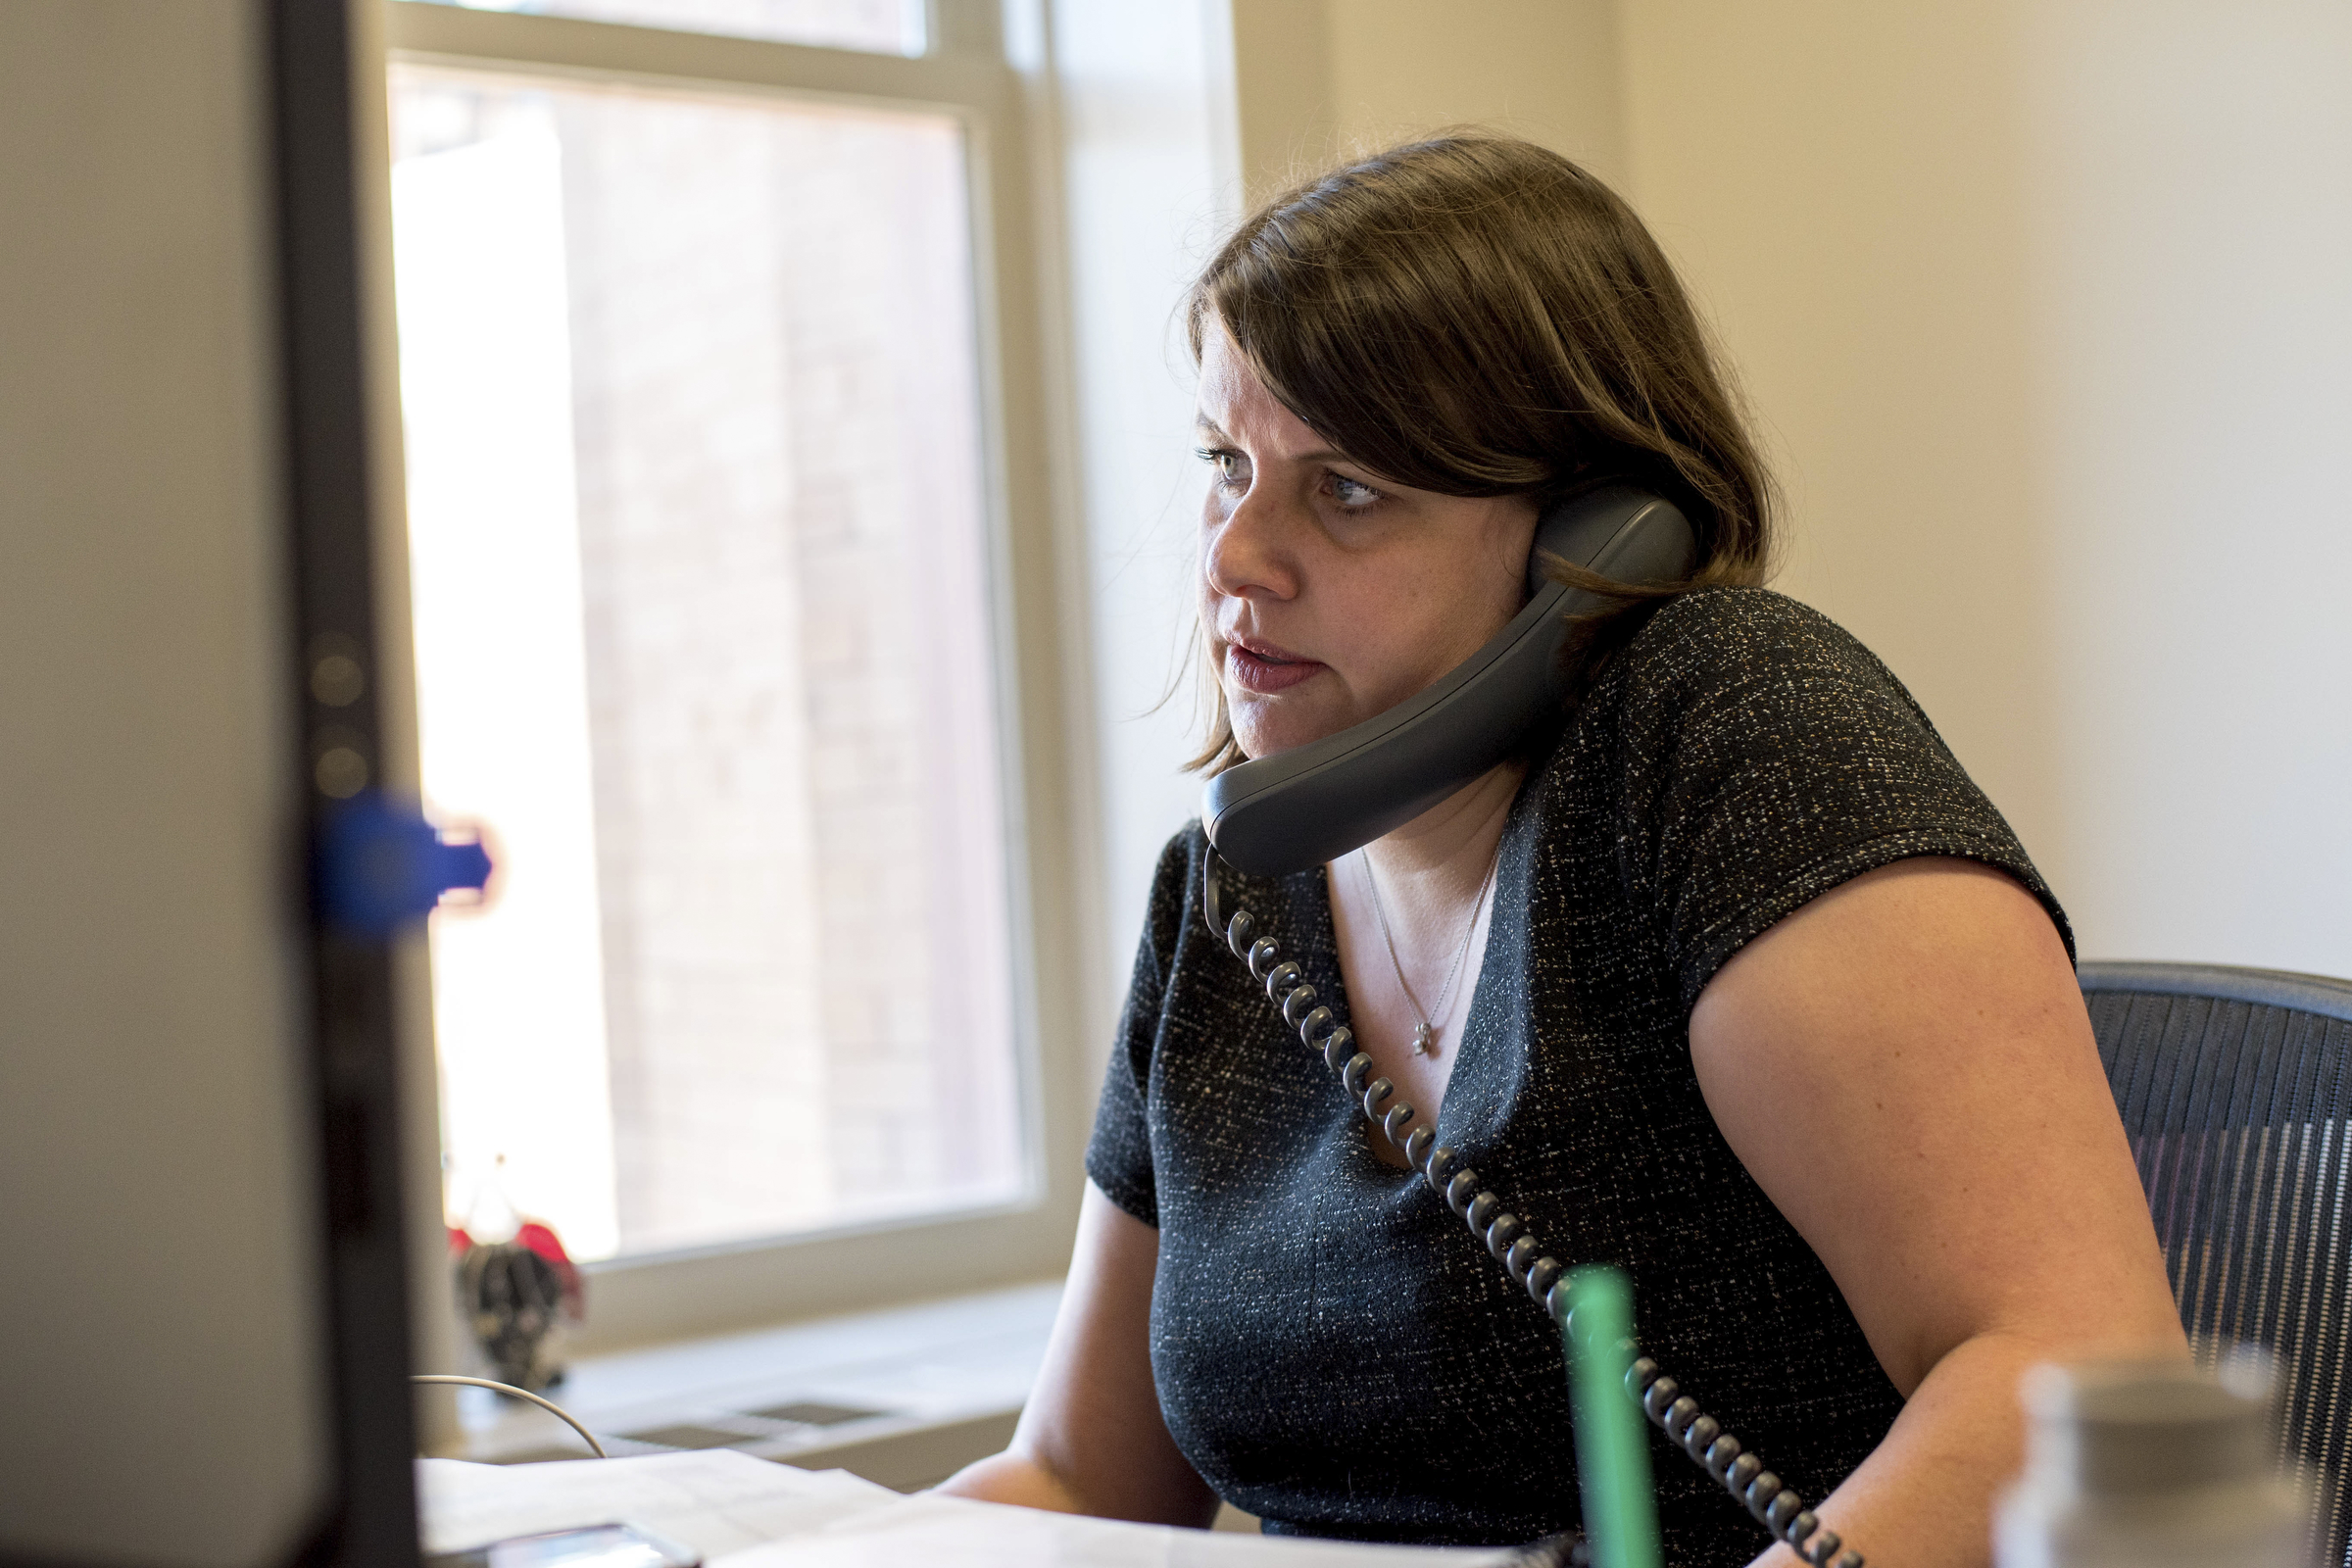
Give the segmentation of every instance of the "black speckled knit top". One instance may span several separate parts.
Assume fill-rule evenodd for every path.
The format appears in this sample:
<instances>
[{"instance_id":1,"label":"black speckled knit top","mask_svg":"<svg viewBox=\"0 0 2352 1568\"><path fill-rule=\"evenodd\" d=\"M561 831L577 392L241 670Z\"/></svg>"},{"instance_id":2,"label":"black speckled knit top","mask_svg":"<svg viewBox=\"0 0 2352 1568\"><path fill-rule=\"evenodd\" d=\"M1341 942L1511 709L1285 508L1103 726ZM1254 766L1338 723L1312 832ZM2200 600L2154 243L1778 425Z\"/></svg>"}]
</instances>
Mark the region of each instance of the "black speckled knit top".
<instances>
[{"instance_id":1,"label":"black speckled knit top","mask_svg":"<svg viewBox=\"0 0 2352 1568\"><path fill-rule=\"evenodd\" d=\"M1814 897L1869 869L1911 856L1960 856L2008 871L2066 922L2015 837L1886 666L1819 613L1767 591L1717 589L1669 602L1607 666L1560 743L1530 773L1503 833L1491 936L1436 1130L1564 1264L1611 1260L1631 1271L1643 1348L1808 1500L1832 1490L1880 1441L1901 1404L1828 1273L1725 1145L1698 1094L1687 1023L1701 988L1740 947ZM1161 1233L1150 1346L1162 1409L1177 1445L1221 1496L1281 1532L1422 1543L1515 1543L1577 1524L1579 1511L1562 1352L1548 1319L1419 1177L1375 1158L1359 1112L1199 917L1202 837L1196 824L1166 849L1086 1165L1103 1193ZM1667 1560L1682 1565L1744 1563L1768 1543L1736 1500L1651 1433ZM1255 880L1227 871L1228 907L1248 907L1344 1020L1346 1008L1323 872Z\"/></svg>"}]
</instances>

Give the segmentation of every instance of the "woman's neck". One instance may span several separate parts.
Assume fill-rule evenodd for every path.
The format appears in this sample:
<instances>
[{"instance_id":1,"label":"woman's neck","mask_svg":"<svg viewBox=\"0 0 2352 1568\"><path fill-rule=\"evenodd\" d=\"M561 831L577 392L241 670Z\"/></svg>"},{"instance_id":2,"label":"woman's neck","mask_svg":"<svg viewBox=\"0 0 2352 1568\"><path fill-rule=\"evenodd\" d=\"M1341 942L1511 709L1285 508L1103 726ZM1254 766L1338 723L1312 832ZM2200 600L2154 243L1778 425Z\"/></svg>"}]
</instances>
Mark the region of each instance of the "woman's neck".
<instances>
[{"instance_id":1,"label":"woman's neck","mask_svg":"<svg viewBox=\"0 0 2352 1568\"><path fill-rule=\"evenodd\" d=\"M1527 763L1515 761L1498 765L1402 826L1366 846L1363 852L1385 888L1396 888L1399 902L1411 906L1445 907L1473 898L1485 880L1516 795L1527 772Z\"/></svg>"}]
</instances>

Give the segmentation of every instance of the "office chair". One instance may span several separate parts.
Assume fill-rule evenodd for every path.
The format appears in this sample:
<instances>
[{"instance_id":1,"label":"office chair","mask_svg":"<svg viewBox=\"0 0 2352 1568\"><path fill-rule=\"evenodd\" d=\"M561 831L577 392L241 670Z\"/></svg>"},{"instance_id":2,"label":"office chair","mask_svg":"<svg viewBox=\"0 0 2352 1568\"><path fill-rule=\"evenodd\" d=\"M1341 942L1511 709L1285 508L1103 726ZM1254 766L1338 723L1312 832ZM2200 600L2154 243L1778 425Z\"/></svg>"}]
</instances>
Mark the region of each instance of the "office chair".
<instances>
[{"instance_id":1,"label":"office chair","mask_svg":"<svg viewBox=\"0 0 2352 1568\"><path fill-rule=\"evenodd\" d=\"M2315 1506L2310 1562L2352 1568L2344 1481L2352 1407L2352 982L2273 971L2196 964L2084 963L2079 974L2108 1078L2132 1143L2182 1320L2198 1358L2210 1366L2229 1345L2260 1345L2278 1361L2280 1471L2306 1489Z\"/></svg>"}]
</instances>

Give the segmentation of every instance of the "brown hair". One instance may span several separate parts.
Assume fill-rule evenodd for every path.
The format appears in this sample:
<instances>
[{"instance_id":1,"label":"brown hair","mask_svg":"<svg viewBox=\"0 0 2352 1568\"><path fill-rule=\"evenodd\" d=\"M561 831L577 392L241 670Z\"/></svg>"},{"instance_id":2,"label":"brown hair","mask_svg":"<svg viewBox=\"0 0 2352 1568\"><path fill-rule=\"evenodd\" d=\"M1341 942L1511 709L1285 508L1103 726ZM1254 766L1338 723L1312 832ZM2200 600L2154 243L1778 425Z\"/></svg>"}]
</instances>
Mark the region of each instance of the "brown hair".
<instances>
[{"instance_id":1,"label":"brown hair","mask_svg":"<svg viewBox=\"0 0 2352 1568\"><path fill-rule=\"evenodd\" d=\"M1465 131L1397 146L1308 181L1273 199L1241 224L1194 283L1183 310L1194 359L1217 322L1275 398L1340 451L1374 473L1414 488L1460 496L1531 495L1540 505L1598 478L1622 478L1657 491L1679 504L1697 532L1697 567L1681 583L1625 586L1553 561L1552 577L1605 594L1615 608L1587 617L1570 655L1585 681L1639 623L1634 612L1692 586L1761 583L1773 559L1774 488L1690 302L1662 252L1625 202L1577 164L1524 140ZM1243 760L1221 692L1212 681L1213 712L1204 748L1190 766L1214 772Z\"/></svg>"}]
</instances>

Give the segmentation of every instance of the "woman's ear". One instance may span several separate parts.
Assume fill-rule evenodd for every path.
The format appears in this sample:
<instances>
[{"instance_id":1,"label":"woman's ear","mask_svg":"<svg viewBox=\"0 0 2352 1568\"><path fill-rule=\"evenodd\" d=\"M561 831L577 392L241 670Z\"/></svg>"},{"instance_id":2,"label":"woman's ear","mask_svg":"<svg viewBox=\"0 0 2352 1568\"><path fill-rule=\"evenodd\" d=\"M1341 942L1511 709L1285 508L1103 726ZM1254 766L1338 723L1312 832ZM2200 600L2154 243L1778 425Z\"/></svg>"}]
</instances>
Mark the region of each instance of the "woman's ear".
<instances>
[{"instance_id":1,"label":"woman's ear","mask_svg":"<svg viewBox=\"0 0 2352 1568\"><path fill-rule=\"evenodd\" d=\"M1543 505L1535 494L1496 498L1496 506L1507 510L1496 530L1499 548L1497 563L1505 574L1520 582L1522 604L1540 575L1533 556Z\"/></svg>"}]
</instances>

